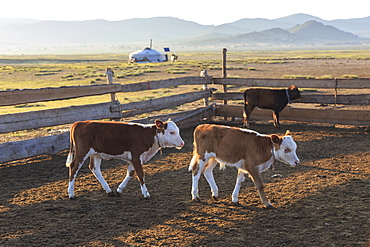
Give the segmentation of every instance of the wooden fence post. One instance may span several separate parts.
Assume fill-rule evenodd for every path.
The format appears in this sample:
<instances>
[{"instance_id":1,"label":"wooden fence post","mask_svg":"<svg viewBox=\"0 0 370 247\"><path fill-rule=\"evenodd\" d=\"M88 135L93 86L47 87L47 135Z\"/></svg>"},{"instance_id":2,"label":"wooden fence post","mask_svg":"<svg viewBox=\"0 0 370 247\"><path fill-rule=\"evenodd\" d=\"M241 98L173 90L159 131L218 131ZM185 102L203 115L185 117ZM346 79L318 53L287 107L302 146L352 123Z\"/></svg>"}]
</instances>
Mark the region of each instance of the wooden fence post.
<instances>
[{"instance_id":1,"label":"wooden fence post","mask_svg":"<svg viewBox=\"0 0 370 247\"><path fill-rule=\"evenodd\" d=\"M336 77L335 80L335 85L334 100L335 100L334 107L335 109L337 106L337 101L338 87L338 81Z\"/></svg>"},{"instance_id":2,"label":"wooden fence post","mask_svg":"<svg viewBox=\"0 0 370 247\"><path fill-rule=\"evenodd\" d=\"M225 47L222 52L222 78L226 78L227 77L226 66L226 54L227 50ZM223 89L224 93L227 93L227 85L223 85ZM227 100L224 100L223 104L227 104Z\"/></svg>"},{"instance_id":3,"label":"wooden fence post","mask_svg":"<svg viewBox=\"0 0 370 247\"><path fill-rule=\"evenodd\" d=\"M107 83L109 84L113 84L113 79L114 73L111 68L107 68L106 71L107 79ZM116 93L110 93L111 99L111 101L115 101L116 99Z\"/></svg>"},{"instance_id":4,"label":"wooden fence post","mask_svg":"<svg viewBox=\"0 0 370 247\"><path fill-rule=\"evenodd\" d=\"M226 66L226 57L227 49L225 48L223 48L222 55L222 78L226 78L227 77ZM227 93L227 85L223 85L223 92L226 93ZM227 100L223 100L223 104L226 105L228 104ZM227 117L225 117L224 120L227 120Z\"/></svg>"},{"instance_id":5,"label":"wooden fence post","mask_svg":"<svg viewBox=\"0 0 370 247\"><path fill-rule=\"evenodd\" d=\"M203 77L209 78L209 76L206 69L205 69L200 72L200 76ZM209 102L209 97L207 97L203 99L204 105L204 106L208 106ZM209 89L208 88L208 84L206 83L207 84L203 84L202 89L203 90Z\"/></svg>"},{"instance_id":6,"label":"wooden fence post","mask_svg":"<svg viewBox=\"0 0 370 247\"><path fill-rule=\"evenodd\" d=\"M122 115L122 111L120 109L120 104L116 98L116 93L110 93L111 101L114 105L110 107L112 112L112 107L116 107L115 106L118 108L118 112L120 113L120 117L110 118L110 120L115 121L119 121ZM111 68L107 68L106 71L107 79L107 83L109 84L113 84L113 79L114 73L112 69Z\"/></svg>"}]
</instances>

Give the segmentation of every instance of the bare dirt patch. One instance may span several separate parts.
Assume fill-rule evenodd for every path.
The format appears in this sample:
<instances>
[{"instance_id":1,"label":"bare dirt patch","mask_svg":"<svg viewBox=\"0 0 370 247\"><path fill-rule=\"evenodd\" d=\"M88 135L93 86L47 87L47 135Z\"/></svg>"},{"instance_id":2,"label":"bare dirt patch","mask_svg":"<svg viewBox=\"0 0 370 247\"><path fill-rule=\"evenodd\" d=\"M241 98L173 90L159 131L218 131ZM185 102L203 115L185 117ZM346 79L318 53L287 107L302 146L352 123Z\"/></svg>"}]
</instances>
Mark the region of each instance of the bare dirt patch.
<instances>
[{"instance_id":1,"label":"bare dirt patch","mask_svg":"<svg viewBox=\"0 0 370 247\"><path fill-rule=\"evenodd\" d=\"M1 176L0 199L1 204L0 246L226 246L368 246L370 238L370 178L370 134L360 127L342 126L338 128L325 125L294 124L282 122L282 128L277 131L269 124L253 123L252 128L263 133L284 133L286 129L290 130L298 144L298 154L302 163L296 169L277 162L274 170L269 170L262 175L266 186L266 194L277 209L267 210L263 208L253 183L248 179L244 182L240 195L240 205L232 205L230 200L236 177L236 169L228 168L224 171L214 170L215 177L220 189L220 201L216 202L212 201L209 187L203 177L200 181L200 191L201 203L192 203L190 194L191 184L191 174L187 170L192 151L192 129L184 129L181 133L187 145L181 150L165 149L162 154L157 154L145 167L147 185L152 197L149 201L143 198L137 181L131 181L121 197L108 197L85 165L80 172L76 184L77 200L70 201L67 196L68 172L65 166L66 152L51 156L43 156L0 165ZM103 161L103 173L112 188L117 187L125 175L126 167L120 160ZM274 173L283 175L273 178Z\"/></svg>"}]
</instances>

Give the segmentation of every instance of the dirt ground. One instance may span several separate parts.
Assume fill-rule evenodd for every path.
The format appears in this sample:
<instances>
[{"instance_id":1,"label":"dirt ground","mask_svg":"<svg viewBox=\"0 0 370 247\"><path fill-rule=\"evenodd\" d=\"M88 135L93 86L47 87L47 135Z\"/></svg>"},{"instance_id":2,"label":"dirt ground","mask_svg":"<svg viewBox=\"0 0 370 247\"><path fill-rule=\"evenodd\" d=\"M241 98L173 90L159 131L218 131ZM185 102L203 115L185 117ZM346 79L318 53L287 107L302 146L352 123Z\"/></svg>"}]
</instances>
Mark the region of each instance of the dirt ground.
<instances>
[{"instance_id":1,"label":"dirt ground","mask_svg":"<svg viewBox=\"0 0 370 247\"><path fill-rule=\"evenodd\" d=\"M68 170L65 166L66 152L51 156L41 156L23 160L0 164L0 246L194 246L366 246L370 246L370 132L363 127L330 125L281 121L282 127L276 130L270 122L252 122L251 128L262 133L275 133L282 134L289 128L298 145L298 155L302 163L296 168L277 162L274 170L269 170L261 174L266 186L265 193L276 208L272 210L264 210L253 182L249 178L244 182L239 197L240 205L231 205L231 194L235 184L237 171L229 166L225 171L214 170L215 178L220 190L220 201L213 202L210 189L204 177L200 181L200 191L201 203L191 202L191 174L187 169L192 155L193 129L182 130L181 134L186 143L184 149L165 149L145 165L147 187L152 196L150 200L143 198L138 182L131 180L121 197L108 197L85 164L77 177L76 186L77 200L69 200L67 194ZM298 60L283 64L248 64L247 67L256 67L257 71L231 70L228 74L235 77L280 78L284 75L311 75L315 76L330 75L336 77L347 74L370 78L370 60ZM102 161L103 175L114 190L126 175L126 166L121 160ZM219 71L210 71L210 75L218 76Z\"/></svg>"},{"instance_id":2,"label":"dirt ground","mask_svg":"<svg viewBox=\"0 0 370 247\"><path fill-rule=\"evenodd\" d=\"M262 174L266 187L266 194L276 208L272 210L264 210L254 185L249 178L244 182L240 195L240 205L231 205L231 194L236 180L236 169L229 167L224 171L214 170L216 180L220 189L220 200L216 202L212 201L209 187L203 176L200 182L200 191L201 203L191 202L191 174L186 170L191 159L192 145L192 129L183 130L181 134L186 143L184 149L166 149L159 153L145 166L147 186L152 196L150 200L143 198L137 180L131 181L121 197L108 197L85 165L79 174L76 184L77 200L70 201L67 196L67 169L64 165L67 152L52 156L43 156L0 165L1 174L0 201L1 201L0 246L226 246L369 246L370 235L370 134L360 127L319 125L282 122L282 127L277 132L270 123L259 122L252 124L252 128L263 133L282 133L289 128L298 145L298 154L302 164L294 168L277 162L274 170L268 170ZM103 173L112 188L116 188L125 175L126 167L120 160L103 161Z\"/></svg>"}]
</instances>

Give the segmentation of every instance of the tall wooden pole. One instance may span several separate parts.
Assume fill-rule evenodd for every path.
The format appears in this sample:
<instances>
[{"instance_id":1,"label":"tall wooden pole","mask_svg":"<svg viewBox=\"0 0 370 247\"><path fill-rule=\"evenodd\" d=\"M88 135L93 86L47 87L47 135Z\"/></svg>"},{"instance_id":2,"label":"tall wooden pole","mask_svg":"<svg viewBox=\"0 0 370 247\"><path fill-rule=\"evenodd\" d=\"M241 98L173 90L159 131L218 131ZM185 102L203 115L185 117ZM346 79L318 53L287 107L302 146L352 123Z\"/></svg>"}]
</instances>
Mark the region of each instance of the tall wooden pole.
<instances>
[{"instance_id":1,"label":"tall wooden pole","mask_svg":"<svg viewBox=\"0 0 370 247\"><path fill-rule=\"evenodd\" d=\"M225 48L223 48L222 55L222 78L226 78L227 77L226 66L226 57L227 49Z\"/></svg>"},{"instance_id":2,"label":"tall wooden pole","mask_svg":"<svg viewBox=\"0 0 370 247\"><path fill-rule=\"evenodd\" d=\"M222 53L222 78L226 78L227 77L226 66L226 57L227 49L225 48L223 48ZM223 85L223 92L226 93L227 93L227 85ZM223 104L226 105L228 104L227 100L223 100ZM224 120L227 121L227 117L224 117Z\"/></svg>"},{"instance_id":3,"label":"tall wooden pole","mask_svg":"<svg viewBox=\"0 0 370 247\"><path fill-rule=\"evenodd\" d=\"M338 81L336 77L335 80L335 85L334 100L335 98L334 108L338 107L337 106L337 101L338 87Z\"/></svg>"},{"instance_id":4,"label":"tall wooden pole","mask_svg":"<svg viewBox=\"0 0 370 247\"><path fill-rule=\"evenodd\" d=\"M225 48L223 48L222 55L222 78L226 78L227 77L226 66L226 55L227 49ZM227 93L227 85L223 85L223 89L224 93ZM227 100L225 100L222 102L226 105L227 104Z\"/></svg>"}]
</instances>

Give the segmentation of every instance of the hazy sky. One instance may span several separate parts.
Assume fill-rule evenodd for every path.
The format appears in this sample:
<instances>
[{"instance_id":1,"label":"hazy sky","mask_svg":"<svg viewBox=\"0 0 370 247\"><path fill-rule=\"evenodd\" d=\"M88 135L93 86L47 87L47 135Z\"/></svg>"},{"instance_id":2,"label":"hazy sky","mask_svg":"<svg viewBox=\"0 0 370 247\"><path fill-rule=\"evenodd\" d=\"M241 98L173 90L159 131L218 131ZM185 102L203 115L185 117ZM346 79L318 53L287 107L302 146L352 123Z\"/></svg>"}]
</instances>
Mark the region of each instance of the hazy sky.
<instances>
[{"instance_id":1,"label":"hazy sky","mask_svg":"<svg viewBox=\"0 0 370 247\"><path fill-rule=\"evenodd\" d=\"M235 21L244 18L263 18L272 19L282 17L293 14L302 13L316 16L325 20L359 18L370 16L370 0L252 0L228 0L224 1L210 0L188 0L184 1L168 0L107 0L103 1L89 0L3 0L1 4L0 13L0 18L29 18L43 20L83 20L102 19L114 21L135 18L142 18L170 16L207 25L218 25Z\"/></svg>"}]
</instances>

